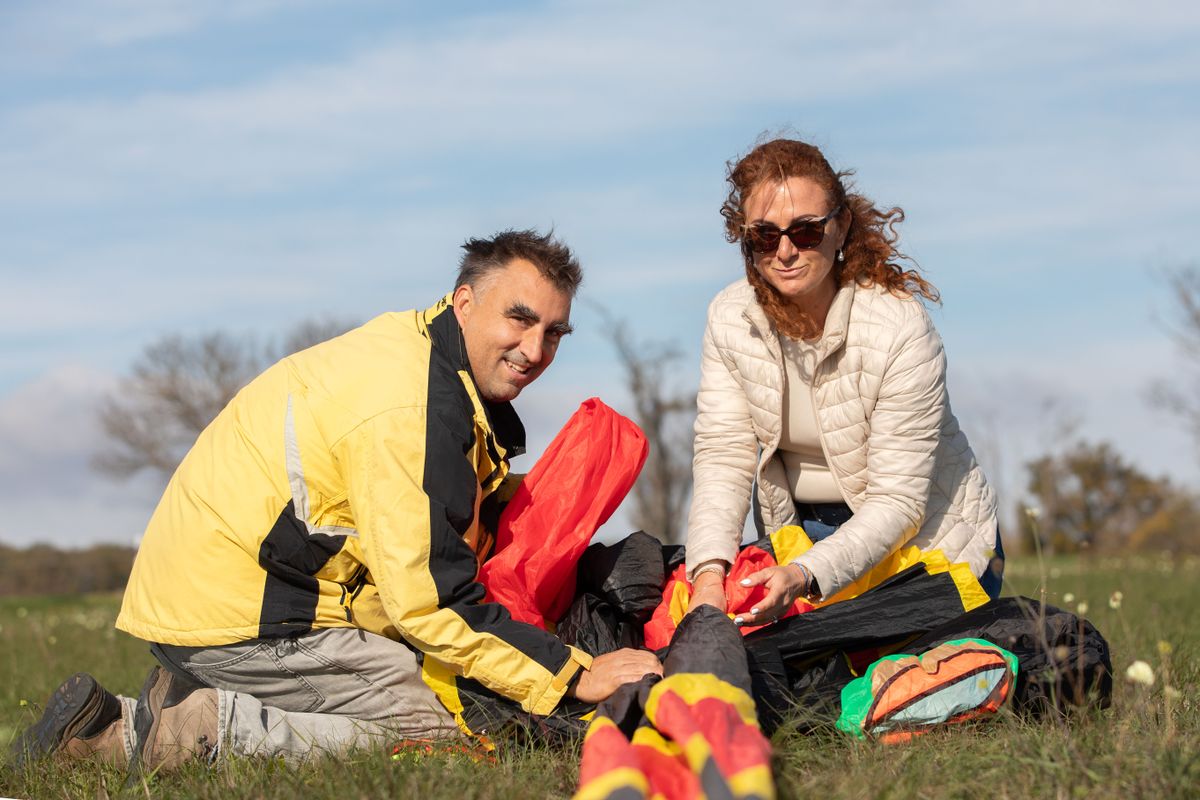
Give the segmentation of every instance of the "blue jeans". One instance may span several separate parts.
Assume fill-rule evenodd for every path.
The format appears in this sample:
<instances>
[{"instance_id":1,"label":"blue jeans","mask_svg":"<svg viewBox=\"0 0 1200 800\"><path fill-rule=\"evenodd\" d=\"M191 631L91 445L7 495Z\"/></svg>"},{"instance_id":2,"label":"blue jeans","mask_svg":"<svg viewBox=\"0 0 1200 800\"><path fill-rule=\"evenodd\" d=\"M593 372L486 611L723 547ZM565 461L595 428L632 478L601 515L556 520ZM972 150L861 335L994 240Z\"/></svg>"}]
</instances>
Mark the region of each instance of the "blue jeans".
<instances>
[{"instance_id":1,"label":"blue jeans","mask_svg":"<svg viewBox=\"0 0 1200 800\"><path fill-rule=\"evenodd\" d=\"M852 510L845 503L823 503L815 504L796 502L797 521L814 544L828 537L853 516ZM991 600L998 598L1001 590L1005 559L1000 533L997 528L995 554L979 579L980 584Z\"/></svg>"},{"instance_id":2,"label":"blue jeans","mask_svg":"<svg viewBox=\"0 0 1200 800\"><path fill-rule=\"evenodd\" d=\"M829 537L843 524L853 516L852 510L844 503L823 503L815 504L796 502L797 522L804 530L809 539L814 543Z\"/></svg>"},{"instance_id":3,"label":"blue jeans","mask_svg":"<svg viewBox=\"0 0 1200 800\"><path fill-rule=\"evenodd\" d=\"M1005 558L999 527L997 527L995 543L994 554L979 580L981 585L990 598L994 600L998 598L1002 587Z\"/></svg>"}]
</instances>

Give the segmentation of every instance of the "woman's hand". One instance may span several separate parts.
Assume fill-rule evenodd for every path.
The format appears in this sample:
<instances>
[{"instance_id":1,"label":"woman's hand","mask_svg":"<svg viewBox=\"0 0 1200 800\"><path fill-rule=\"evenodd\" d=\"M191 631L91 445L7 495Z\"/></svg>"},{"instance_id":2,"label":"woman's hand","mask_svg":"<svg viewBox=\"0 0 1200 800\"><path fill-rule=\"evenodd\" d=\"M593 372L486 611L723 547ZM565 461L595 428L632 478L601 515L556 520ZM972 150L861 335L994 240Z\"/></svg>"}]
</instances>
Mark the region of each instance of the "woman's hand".
<instances>
[{"instance_id":1,"label":"woman's hand","mask_svg":"<svg viewBox=\"0 0 1200 800\"><path fill-rule=\"evenodd\" d=\"M784 566L769 567L755 573L741 581L742 586L751 587L764 584L769 593L747 614L742 614L735 618L734 622L739 625L762 625L774 621L784 614L797 598L808 593L810 580L809 573L798 564L790 563Z\"/></svg>"},{"instance_id":2,"label":"woman's hand","mask_svg":"<svg viewBox=\"0 0 1200 800\"><path fill-rule=\"evenodd\" d=\"M726 613L726 597L724 589L724 577L719 573L712 570L699 574L692 583L692 589L691 598L688 609L689 612L704 604L712 605L722 612Z\"/></svg>"}]
</instances>

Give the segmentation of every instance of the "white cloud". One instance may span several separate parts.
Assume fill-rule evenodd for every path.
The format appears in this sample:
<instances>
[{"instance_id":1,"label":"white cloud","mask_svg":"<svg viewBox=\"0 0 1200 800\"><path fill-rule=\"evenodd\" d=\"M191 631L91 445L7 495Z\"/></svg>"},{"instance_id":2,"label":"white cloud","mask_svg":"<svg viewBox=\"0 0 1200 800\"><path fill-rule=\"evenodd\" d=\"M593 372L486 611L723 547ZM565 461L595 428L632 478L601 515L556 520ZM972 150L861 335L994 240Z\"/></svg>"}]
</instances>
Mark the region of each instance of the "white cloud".
<instances>
[{"instance_id":1,"label":"white cloud","mask_svg":"<svg viewBox=\"0 0 1200 800\"><path fill-rule=\"evenodd\" d=\"M43 541L70 548L98 541L132 542L141 534L155 498L153 481L136 480L123 484L114 484L90 469L90 459L104 441L96 419L96 405L100 397L113 386L113 376L79 365L64 365L0 398L0 492L6 511L0 530L0 541L20 545Z\"/></svg>"},{"instance_id":2,"label":"white cloud","mask_svg":"<svg viewBox=\"0 0 1200 800\"><path fill-rule=\"evenodd\" d=\"M7 204L94 203L152 192L158 197L273 191L395 162L417 171L422 160L459 149L578 148L657 129L685 130L689 124L710 124L764 104L797 112L812 103L942 86L951 78L960 88L998 64L1016 64L1026 71L1061 63L1065 46L1095 59L1106 39L1053 36L1078 24L1076 17L1024 10L990 19L941 10L917 26L908 15L877 8L870 14L802 9L789 5L759 8L754 15L731 15L726 6L697 7L681 15L677 9L630 4L616 11L606 4L569 4L550 13L495 14L463 20L450 34L432 39L402 31L366 50L220 88L146 94L135 98L51 102L14 109L6 115L0 137L9 155L0 159L7 178L0 200ZM1158 36L1196 24L1184 14L1154 24L1134 14L1089 12L1090 25L1103 37ZM149 30L200 22L177 3L161 22L150 12L143 18ZM1048 42L1027 33L1030 21ZM822 36L797 37L797 31L822 31Z\"/></svg>"},{"instance_id":3,"label":"white cloud","mask_svg":"<svg viewBox=\"0 0 1200 800\"><path fill-rule=\"evenodd\" d=\"M0 52L8 52L7 62L20 56L22 65L28 67L30 59L51 63L64 61L93 49L118 48L161 38L183 35L215 23L255 18L288 6L296 7L296 0L244 0L235 4L215 0L90 0L81 3L27 2L22 4L14 0L9 3L0 35Z\"/></svg>"}]
</instances>

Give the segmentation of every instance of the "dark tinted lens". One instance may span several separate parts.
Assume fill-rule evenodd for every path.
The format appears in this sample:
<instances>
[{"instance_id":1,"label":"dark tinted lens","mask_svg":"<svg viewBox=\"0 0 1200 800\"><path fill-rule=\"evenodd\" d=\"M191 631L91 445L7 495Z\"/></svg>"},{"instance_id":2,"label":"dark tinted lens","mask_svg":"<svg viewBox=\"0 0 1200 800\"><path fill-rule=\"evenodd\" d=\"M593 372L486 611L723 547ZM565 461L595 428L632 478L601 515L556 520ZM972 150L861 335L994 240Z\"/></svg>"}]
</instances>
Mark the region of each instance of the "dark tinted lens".
<instances>
[{"instance_id":1,"label":"dark tinted lens","mask_svg":"<svg viewBox=\"0 0 1200 800\"><path fill-rule=\"evenodd\" d=\"M795 224L791 226L784 232L798 249L812 249L818 246L824 238L824 222L809 221Z\"/></svg>"},{"instance_id":2,"label":"dark tinted lens","mask_svg":"<svg viewBox=\"0 0 1200 800\"><path fill-rule=\"evenodd\" d=\"M757 253L764 253L771 252L777 249L782 233L779 229L773 226L752 226L746 230L745 238L751 249Z\"/></svg>"}]
</instances>

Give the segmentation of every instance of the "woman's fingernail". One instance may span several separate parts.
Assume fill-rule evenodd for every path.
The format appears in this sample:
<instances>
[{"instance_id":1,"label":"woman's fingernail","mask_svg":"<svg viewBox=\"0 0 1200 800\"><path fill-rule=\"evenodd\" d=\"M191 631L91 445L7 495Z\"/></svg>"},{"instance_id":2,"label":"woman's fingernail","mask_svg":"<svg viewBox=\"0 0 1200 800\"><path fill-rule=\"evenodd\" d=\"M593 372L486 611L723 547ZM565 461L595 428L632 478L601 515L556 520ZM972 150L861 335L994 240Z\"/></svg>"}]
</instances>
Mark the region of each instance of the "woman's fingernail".
<instances>
[{"instance_id":1,"label":"woman's fingernail","mask_svg":"<svg viewBox=\"0 0 1200 800\"><path fill-rule=\"evenodd\" d=\"M751 609L751 614L756 615L759 613L759 608L755 607Z\"/></svg>"},{"instance_id":2,"label":"woman's fingernail","mask_svg":"<svg viewBox=\"0 0 1200 800\"><path fill-rule=\"evenodd\" d=\"M743 623L743 618L739 616L740 617L735 617L734 622L737 625L742 625Z\"/></svg>"},{"instance_id":3,"label":"woman's fingernail","mask_svg":"<svg viewBox=\"0 0 1200 800\"><path fill-rule=\"evenodd\" d=\"M749 586L750 584L750 579L748 578L744 578L739 582L743 586Z\"/></svg>"}]
</instances>

